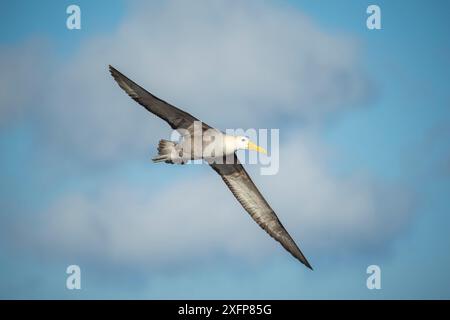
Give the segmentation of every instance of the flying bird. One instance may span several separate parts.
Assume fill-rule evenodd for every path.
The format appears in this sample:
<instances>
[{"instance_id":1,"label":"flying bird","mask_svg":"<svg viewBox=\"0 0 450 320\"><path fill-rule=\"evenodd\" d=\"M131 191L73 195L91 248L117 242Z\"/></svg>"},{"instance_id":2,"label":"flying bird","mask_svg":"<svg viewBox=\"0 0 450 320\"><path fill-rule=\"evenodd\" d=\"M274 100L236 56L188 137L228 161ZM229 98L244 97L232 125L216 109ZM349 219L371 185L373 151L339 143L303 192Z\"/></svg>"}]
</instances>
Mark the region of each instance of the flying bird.
<instances>
[{"instance_id":1,"label":"flying bird","mask_svg":"<svg viewBox=\"0 0 450 320\"><path fill-rule=\"evenodd\" d=\"M248 137L227 135L199 120L190 114L158 98L125 76L113 67L109 66L110 73L121 88L133 99L150 112L167 122L171 128L180 132L182 138L178 143L166 140L160 140L158 147L158 155L153 158L153 162L162 162L174 164L183 164L190 160L203 159L219 174L229 189L255 222L297 259L307 267L313 269L299 248L284 227L268 203L259 191L238 159L235 152L239 150L252 150L266 154L266 150L250 141ZM195 144L196 134L200 133L200 143ZM205 150L212 151L206 155ZM232 161L225 161L231 158Z\"/></svg>"}]
</instances>

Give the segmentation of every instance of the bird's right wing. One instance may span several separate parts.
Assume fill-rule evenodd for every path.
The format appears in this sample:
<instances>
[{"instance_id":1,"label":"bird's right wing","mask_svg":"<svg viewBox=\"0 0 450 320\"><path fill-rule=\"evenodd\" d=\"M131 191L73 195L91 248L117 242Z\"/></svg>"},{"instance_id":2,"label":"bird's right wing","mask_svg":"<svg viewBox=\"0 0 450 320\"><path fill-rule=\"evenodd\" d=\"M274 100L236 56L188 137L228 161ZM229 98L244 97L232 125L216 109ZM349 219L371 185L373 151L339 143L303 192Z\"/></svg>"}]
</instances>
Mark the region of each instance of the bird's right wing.
<instances>
[{"instance_id":1,"label":"bird's right wing","mask_svg":"<svg viewBox=\"0 0 450 320\"><path fill-rule=\"evenodd\" d=\"M164 120L174 129L187 129L192 125L194 121L200 121L190 114L160 99L144 89L121 73L113 67L109 66L110 73L122 89L133 99L149 111ZM210 127L203 123L203 127Z\"/></svg>"},{"instance_id":2,"label":"bird's right wing","mask_svg":"<svg viewBox=\"0 0 450 320\"><path fill-rule=\"evenodd\" d=\"M313 269L292 238L283 226L275 213L261 194L242 165L239 162L236 155L234 155L234 163L230 164L224 163L223 164L211 163L211 167L218 173L236 198L258 225L262 228L272 237L276 240L289 252L297 259L310 269Z\"/></svg>"}]
</instances>

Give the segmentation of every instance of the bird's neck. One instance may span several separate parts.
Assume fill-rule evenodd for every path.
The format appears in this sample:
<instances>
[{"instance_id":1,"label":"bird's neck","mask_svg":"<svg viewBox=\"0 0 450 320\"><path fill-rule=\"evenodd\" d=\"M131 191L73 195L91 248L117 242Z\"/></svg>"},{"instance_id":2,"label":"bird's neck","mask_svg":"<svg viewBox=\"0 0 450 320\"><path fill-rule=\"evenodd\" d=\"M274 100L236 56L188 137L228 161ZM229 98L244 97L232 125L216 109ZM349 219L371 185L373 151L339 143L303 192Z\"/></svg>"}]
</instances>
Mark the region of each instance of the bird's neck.
<instances>
[{"instance_id":1,"label":"bird's neck","mask_svg":"<svg viewBox=\"0 0 450 320\"><path fill-rule=\"evenodd\" d=\"M236 137L234 136L228 135L224 135L224 140L223 142L225 146L225 150L226 154L231 154L237 151Z\"/></svg>"}]
</instances>

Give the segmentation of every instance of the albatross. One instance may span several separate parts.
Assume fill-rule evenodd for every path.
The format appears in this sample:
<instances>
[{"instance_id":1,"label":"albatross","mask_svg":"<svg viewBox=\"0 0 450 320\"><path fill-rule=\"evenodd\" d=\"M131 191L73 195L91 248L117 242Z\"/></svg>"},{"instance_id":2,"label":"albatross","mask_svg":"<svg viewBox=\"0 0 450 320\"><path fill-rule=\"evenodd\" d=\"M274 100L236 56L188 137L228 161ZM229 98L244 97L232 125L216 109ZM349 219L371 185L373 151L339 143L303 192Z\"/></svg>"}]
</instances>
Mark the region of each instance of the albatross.
<instances>
[{"instance_id":1,"label":"albatross","mask_svg":"<svg viewBox=\"0 0 450 320\"><path fill-rule=\"evenodd\" d=\"M312 267L280 221L274 211L259 191L238 159L236 154L236 150L253 150L257 152L266 153L265 149L250 141L248 137L227 135L219 130L211 127L190 114L160 99L134 82L110 65L109 71L119 86L133 99L147 110L168 123L170 127L180 133L181 137L179 142L160 140L158 147L158 155L153 158L153 162L161 162L173 164L184 164L191 160L203 159L218 173L235 197L255 222L297 259L312 271ZM198 137L199 130L201 142L196 144L194 140ZM209 150L208 154L205 150Z\"/></svg>"}]
</instances>

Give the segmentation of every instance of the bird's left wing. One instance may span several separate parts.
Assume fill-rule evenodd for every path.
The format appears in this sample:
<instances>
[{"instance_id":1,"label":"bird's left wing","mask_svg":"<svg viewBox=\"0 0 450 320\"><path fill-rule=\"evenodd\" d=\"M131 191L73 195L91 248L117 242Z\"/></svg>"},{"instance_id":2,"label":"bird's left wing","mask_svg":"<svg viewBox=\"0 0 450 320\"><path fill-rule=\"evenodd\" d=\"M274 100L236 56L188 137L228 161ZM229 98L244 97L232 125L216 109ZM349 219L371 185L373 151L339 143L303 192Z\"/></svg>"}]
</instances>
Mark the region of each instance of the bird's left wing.
<instances>
[{"instance_id":1,"label":"bird's left wing","mask_svg":"<svg viewBox=\"0 0 450 320\"><path fill-rule=\"evenodd\" d=\"M164 120L174 129L188 129L192 125L194 121L200 121L190 114L160 99L149 92L124 75L112 66L108 66L111 74L121 88L133 99L149 111ZM207 125L203 124L203 127L211 128Z\"/></svg>"},{"instance_id":2,"label":"bird's left wing","mask_svg":"<svg viewBox=\"0 0 450 320\"><path fill-rule=\"evenodd\" d=\"M221 164L213 163L209 165L221 176L225 183L240 203L250 215L267 233L281 244L285 249L306 266L311 269L313 269L292 238L283 226L275 213L261 194L242 165L239 162L235 154L233 164Z\"/></svg>"}]
</instances>

